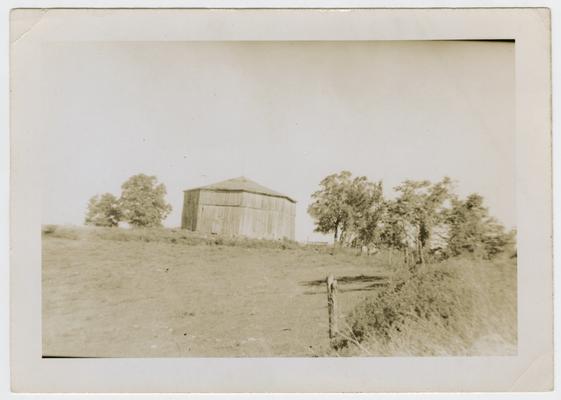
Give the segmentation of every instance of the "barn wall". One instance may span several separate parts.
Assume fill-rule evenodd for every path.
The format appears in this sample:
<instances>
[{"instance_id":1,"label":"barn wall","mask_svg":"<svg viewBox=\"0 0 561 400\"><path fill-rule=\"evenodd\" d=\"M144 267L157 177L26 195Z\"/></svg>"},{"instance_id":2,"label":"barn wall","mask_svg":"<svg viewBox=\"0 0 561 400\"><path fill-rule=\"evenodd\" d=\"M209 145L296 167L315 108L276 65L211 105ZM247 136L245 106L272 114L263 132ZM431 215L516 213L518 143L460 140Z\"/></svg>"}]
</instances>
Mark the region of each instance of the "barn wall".
<instances>
[{"instance_id":1,"label":"barn wall","mask_svg":"<svg viewBox=\"0 0 561 400\"><path fill-rule=\"evenodd\" d=\"M200 204L208 205L223 206L241 206L243 198L243 192L239 191L220 191L200 190Z\"/></svg>"},{"instance_id":2,"label":"barn wall","mask_svg":"<svg viewBox=\"0 0 561 400\"><path fill-rule=\"evenodd\" d=\"M244 193L243 203L244 207L244 216L241 226L240 233L246 236L251 237L271 239L278 239L287 238L294 241L295 204L287 199L283 198L250 193Z\"/></svg>"},{"instance_id":3,"label":"barn wall","mask_svg":"<svg viewBox=\"0 0 561 400\"><path fill-rule=\"evenodd\" d=\"M242 220L244 209L240 207L230 206L222 206L201 204L199 207L199 217L197 227L197 231L210 234L219 234L229 236L235 236L240 234L240 221Z\"/></svg>"},{"instance_id":4,"label":"barn wall","mask_svg":"<svg viewBox=\"0 0 561 400\"><path fill-rule=\"evenodd\" d=\"M198 218L196 230L203 233L212 234L220 234L230 236L239 235L240 223L242 216L244 210L240 208L242 197L242 192L201 190L197 212Z\"/></svg>"},{"instance_id":5,"label":"barn wall","mask_svg":"<svg viewBox=\"0 0 561 400\"><path fill-rule=\"evenodd\" d=\"M185 192L184 214L182 227L209 234L220 234L230 236L241 235L254 238L279 239L286 238L294 240L295 203L283 198L238 191L223 191L197 190ZM189 193L197 192L196 196Z\"/></svg>"},{"instance_id":6,"label":"barn wall","mask_svg":"<svg viewBox=\"0 0 561 400\"><path fill-rule=\"evenodd\" d=\"M196 230L198 213L198 209L200 190L192 190L184 192L184 202L182 214L182 221L181 225L182 229Z\"/></svg>"}]
</instances>

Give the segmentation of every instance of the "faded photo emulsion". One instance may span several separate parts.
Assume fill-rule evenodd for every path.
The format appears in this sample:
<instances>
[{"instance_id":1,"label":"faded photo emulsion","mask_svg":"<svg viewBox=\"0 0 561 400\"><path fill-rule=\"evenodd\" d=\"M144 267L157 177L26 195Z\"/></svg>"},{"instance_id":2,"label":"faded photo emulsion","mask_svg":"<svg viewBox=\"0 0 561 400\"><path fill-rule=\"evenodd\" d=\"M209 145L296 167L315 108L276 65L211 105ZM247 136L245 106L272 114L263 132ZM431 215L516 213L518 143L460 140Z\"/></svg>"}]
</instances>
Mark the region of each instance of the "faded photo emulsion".
<instances>
[{"instance_id":1,"label":"faded photo emulsion","mask_svg":"<svg viewBox=\"0 0 561 400\"><path fill-rule=\"evenodd\" d=\"M43 44L41 96L44 106L41 164L42 357L265 357L498 356L517 355L517 247L514 40L405 41L52 42Z\"/></svg>"}]
</instances>

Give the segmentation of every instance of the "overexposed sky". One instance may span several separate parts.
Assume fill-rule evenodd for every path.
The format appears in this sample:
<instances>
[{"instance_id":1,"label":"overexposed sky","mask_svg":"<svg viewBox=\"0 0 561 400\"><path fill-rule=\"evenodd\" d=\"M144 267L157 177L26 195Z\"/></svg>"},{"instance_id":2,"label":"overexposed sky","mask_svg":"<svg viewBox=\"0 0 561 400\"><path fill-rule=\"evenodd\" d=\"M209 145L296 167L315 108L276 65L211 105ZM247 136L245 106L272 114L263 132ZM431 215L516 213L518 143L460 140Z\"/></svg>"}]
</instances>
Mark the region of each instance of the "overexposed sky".
<instances>
[{"instance_id":1,"label":"overexposed sky","mask_svg":"<svg viewBox=\"0 0 561 400\"><path fill-rule=\"evenodd\" d=\"M242 175L297 199L296 234L297 240L320 240L306 211L311 196L323 177L345 169L373 180L383 180L387 196L403 179L439 179L446 175L457 180L460 195L477 192L484 196L492 214L509 227L516 226L515 193L515 151L514 43L488 42L417 42L144 42L53 43L43 47L43 84L38 93L44 100L45 115L41 166L43 175L43 223L82 224L89 197L106 191L119 195L121 184L129 177L140 172L155 176L166 185L173 210L164 225L180 226L182 190Z\"/></svg>"}]
</instances>

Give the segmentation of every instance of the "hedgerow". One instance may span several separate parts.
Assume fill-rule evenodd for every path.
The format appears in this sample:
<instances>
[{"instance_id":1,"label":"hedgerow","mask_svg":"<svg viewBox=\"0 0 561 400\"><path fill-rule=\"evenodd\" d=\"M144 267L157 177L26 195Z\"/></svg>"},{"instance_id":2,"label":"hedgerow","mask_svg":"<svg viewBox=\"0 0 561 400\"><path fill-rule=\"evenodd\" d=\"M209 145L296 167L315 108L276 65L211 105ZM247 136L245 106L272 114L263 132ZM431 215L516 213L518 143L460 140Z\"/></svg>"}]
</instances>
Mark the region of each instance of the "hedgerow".
<instances>
[{"instance_id":1,"label":"hedgerow","mask_svg":"<svg viewBox=\"0 0 561 400\"><path fill-rule=\"evenodd\" d=\"M516 348L516 283L512 263L494 263L465 259L454 259L444 263L424 266L412 271L406 268L396 272L390 279L388 285L374 296L364 299L346 318L346 328L335 347L345 351L386 355L409 355L472 354L478 343L491 336Z\"/></svg>"}]
</instances>

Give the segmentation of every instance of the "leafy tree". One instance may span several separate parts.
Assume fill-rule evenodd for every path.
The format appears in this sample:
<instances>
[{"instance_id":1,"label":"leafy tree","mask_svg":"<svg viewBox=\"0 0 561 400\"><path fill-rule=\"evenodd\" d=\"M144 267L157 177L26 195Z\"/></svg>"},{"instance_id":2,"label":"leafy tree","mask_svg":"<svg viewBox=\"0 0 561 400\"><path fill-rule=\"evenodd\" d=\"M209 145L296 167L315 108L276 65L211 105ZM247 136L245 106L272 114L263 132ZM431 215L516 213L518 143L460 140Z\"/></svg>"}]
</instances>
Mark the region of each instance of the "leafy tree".
<instances>
[{"instance_id":1,"label":"leafy tree","mask_svg":"<svg viewBox=\"0 0 561 400\"><path fill-rule=\"evenodd\" d=\"M347 210L345 206L346 196L346 191L351 181L352 174L348 171L342 171L341 173L329 175L320 182L321 189L312 194L313 203L308 208L308 212L315 220L316 226L315 231L322 233L334 233L334 242L337 242L342 231L343 231L348 219Z\"/></svg>"},{"instance_id":2,"label":"leafy tree","mask_svg":"<svg viewBox=\"0 0 561 400\"><path fill-rule=\"evenodd\" d=\"M321 181L319 190L312 195L312 201L307 212L314 218L316 225L315 232L333 233L335 243L357 246L374 244L379 247L387 248L390 264L393 249L404 252L406 263L414 262L424 264L428 253L442 257L470 253L489 258L509 250L516 252L515 241L515 232L506 232L503 226L490 216L483 199L479 194L471 194L464 200L459 199L453 192L453 183L447 176L438 182L406 180L394 188L398 197L393 200L384 200L381 181L376 183L371 182L365 177L353 177L349 171L343 171L337 174L329 175Z\"/></svg>"},{"instance_id":3,"label":"leafy tree","mask_svg":"<svg viewBox=\"0 0 561 400\"><path fill-rule=\"evenodd\" d=\"M447 215L446 221L449 228L448 247L449 254L454 256L466 253L474 254L486 258L491 258L505 251L510 245L514 246L514 232L507 233L503 225L499 223L496 219L490 216L488 210L483 204L484 202L483 197L478 194L471 194L464 201L457 199L452 200L452 206Z\"/></svg>"},{"instance_id":4,"label":"leafy tree","mask_svg":"<svg viewBox=\"0 0 561 400\"><path fill-rule=\"evenodd\" d=\"M385 203L384 212L381 218L381 227L378 239L378 246L389 249L390 264L391 262L391 255L393 249L404 252L404 259L407 264L408 262L409 239L408 230L409 224L404 213L404 208L397 201L389 200Z\"/></svg>"},{"instance_id":5,"label":"leafy tree","mask_svg":"<svg viewBox=\"0 0 561 400\"><path fill-rule=\"evenodd\" d=\"M514 257L516 254L516 230L506 231L503 225L501 224L495 219L491 217L487 224L487 229L483 238L483 243L486 258L492 258L500 254L507 252L512 252Z\"/></svg>"},{"instance_id":6,"label":"leafy tree","mask_svg":"<svg viewBox=\"0 0 561 400\"><path fill-rule=\"evenodd\" d=\"M454 199L452 202L452 206L447 215L446 220L449 227L448 238L448 250L452 256L467 252L480 254L483 250L483 238L487 229L486 220L489 218L488 211L483 205L483 197L477 194L470 194L465 201Z\"/></svg>"},{"instance_id":7,"label":"leafy tree","mask_svg":"<svg viewBox=\"0 0 561 400\"><path fill-rule=\"evenodd\" d=\"M362 219L358 220L355 224L355 228L357 233L356 241L359 246L372 244L379 245L380 241L380 237L382 233L381 229L384 219L386 205L382 198L381 185L380 187L380 191L374 194L373 203L365 213Z\"/></svg>"},{"instance_id":8,"label":"leafy tree","mask_svg":"<svg viewBox=\"0 0 561 400\"><path fill-rule=\"evenodd\" d=\"M394 189L400 194L396 201L394 210L406 224L412 227L415 232L415 244L418 262L424 264L425 262L425 252L431 238L432 232L435 226L443 222L445 215L445 208L446 200L452 199L452 181L447 176L440 181L434 184L427 180L421 181L406 180Z\"/></svg>"},{"instance_id":9,"label":"leafy tree","mask_svg":"<svg viewBox=\"0 0 561 400\"><path fill-rule=\"evenodd\" d=\"M366 243L374 237L376 227L381 213L380 208L383 202L382 182L372 183L365 177L352 178L352 174L348 171L343 171L338 174L329 175L320 182L321 189L312 194L312 204L308 207L308 212L316 222L315 232L328 233L333 233L335 243Z\"/></svg>"},{"instance_id":10,"label":"leafy tree","mask_svg":"<svg viewBox=\"0 0 561 400\"><path fill-rule=\"evenodd\" d=\"M97 195L91 198L88 203L87 213L85 219L85 224L90 225L108 227L112 227L117 226L122 217L118 199L112 193L106 193L101 195Z\"/></svg>"},{"instance_id":11,"label":"leafy tree","mask_svg":"<svg viewBox=\"0 0 561 400\"><path fill-rule=\"evenodd\" d=\"M348 243L353 243L358 246L367 245L375 242L379 233L379 227L384 210L383 189L381 181L376 183L369 182L365 176L355 178L347 188L345 205L348 216L348 221L345 227L345 235L341 238Z\"/></svg>"},{"instance_id":12,"label":"leafy tree","mask_svg":"<svg viewBox=\"0 0 561 400\"><path fill-rule=\"evenodd\" d=\"M120 200L121 207L125 220L135 227L154 227L161 226L164 219L168 216L172 209L165 199L166 191L165 185L158 182L156 176L148 176L144 174L138 174L128 179L122 186L122 192Z\"/></svg>"}]
</instances>

